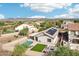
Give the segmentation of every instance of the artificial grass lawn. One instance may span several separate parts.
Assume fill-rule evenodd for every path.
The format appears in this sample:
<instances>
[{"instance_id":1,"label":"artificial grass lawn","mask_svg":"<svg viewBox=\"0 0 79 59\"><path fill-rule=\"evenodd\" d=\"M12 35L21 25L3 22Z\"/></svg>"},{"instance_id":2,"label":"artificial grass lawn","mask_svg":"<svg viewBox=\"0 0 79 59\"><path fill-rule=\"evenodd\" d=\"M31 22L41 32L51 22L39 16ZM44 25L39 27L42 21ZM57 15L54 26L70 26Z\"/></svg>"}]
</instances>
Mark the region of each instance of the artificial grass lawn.
<instances>
[{"instance_id":1,"label":"artificial grass lawn","mask_svg":"<svg viewBox=\"0 0 79 59\"><path fill-rule=\"evenodd\" d=\"M31 50L39 52L43 52L41 51L47 46L43 44L38 44L34 46Z\"/></svg>"}]
</instances>

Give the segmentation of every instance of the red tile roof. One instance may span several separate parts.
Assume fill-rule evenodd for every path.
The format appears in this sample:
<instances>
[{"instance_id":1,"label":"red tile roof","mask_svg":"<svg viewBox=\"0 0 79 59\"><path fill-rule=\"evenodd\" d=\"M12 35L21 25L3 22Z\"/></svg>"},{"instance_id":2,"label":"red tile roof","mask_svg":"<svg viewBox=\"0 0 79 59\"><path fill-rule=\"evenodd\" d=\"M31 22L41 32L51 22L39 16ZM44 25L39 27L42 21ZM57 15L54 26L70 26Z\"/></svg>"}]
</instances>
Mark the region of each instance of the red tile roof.
<instances>
[{"instance_id":1,"label":"red tile roof","mask_svg":"<svg viewBox=\"0 0 79 59\"><path fill-rule=\"evenodd\" d=\"M70 30L75 31L79 31L79 23L70 23L67 25L67 29Z\"/></svg>"}]
</instances>

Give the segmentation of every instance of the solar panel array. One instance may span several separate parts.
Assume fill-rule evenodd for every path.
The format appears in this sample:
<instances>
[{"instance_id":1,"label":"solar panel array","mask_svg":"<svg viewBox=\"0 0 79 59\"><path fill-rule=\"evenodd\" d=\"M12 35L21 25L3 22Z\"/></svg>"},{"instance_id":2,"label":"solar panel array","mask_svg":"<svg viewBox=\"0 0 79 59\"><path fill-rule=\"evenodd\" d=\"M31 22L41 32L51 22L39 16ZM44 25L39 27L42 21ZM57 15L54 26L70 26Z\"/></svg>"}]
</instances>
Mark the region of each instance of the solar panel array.
<instances>
[{"instance_id":1,"label":"solar panel array","mask_svg":"<svg viewBox=\"0 0 79 59\"><path fill-rule=\"evenodd\" d=\"M51 34L49 35L54 35L57 30L53 28L51 29L50 29L45 33Z\"/></svg>"}]
</instances>

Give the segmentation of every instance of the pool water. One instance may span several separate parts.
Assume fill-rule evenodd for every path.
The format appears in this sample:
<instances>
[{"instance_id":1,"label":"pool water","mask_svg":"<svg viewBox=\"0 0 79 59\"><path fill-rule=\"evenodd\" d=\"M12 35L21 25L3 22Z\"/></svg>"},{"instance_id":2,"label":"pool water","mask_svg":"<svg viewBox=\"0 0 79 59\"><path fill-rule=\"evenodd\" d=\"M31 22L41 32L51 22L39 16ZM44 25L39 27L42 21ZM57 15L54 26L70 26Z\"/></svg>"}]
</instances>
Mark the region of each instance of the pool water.
<instances>
[{"instance_id":1,"label":"pool water","mask_svg":"<svg viewBox=\"0 0 79 59\"><path fill-rule=\"evenodd\" d=\"M34 42L30 41L26 41L25 43L28 45L32 44Z\"/></svg>"},{"instance_id":2,"label":"pool water","mask_svg":"<svg viewBox=\"0 0 79 59\"><path fill-rule=\"evenodd\" d=\"M22 44L24 46L29 46L34 42L30 41L27 41Z\"/></svg>"}]
</instances>

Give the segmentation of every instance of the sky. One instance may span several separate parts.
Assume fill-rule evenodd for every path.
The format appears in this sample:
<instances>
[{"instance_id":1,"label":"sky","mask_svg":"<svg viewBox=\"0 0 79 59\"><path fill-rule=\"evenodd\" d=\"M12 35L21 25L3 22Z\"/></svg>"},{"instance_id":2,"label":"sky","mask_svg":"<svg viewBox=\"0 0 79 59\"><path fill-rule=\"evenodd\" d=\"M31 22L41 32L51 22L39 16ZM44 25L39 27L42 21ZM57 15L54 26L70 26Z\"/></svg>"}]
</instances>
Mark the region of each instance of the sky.
<instances>
[{"instance_id":1,"label":"sky","mask_svg":"<svg viewBox=\"0 0 79 59\"><path fill-rule=\"evenodd\" d=\"M0 19L11 18L79 18L79 3L0 3Z\"/></svg>"}]
</instances>

